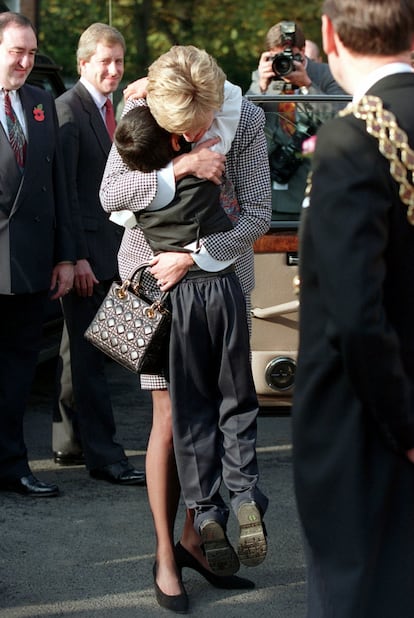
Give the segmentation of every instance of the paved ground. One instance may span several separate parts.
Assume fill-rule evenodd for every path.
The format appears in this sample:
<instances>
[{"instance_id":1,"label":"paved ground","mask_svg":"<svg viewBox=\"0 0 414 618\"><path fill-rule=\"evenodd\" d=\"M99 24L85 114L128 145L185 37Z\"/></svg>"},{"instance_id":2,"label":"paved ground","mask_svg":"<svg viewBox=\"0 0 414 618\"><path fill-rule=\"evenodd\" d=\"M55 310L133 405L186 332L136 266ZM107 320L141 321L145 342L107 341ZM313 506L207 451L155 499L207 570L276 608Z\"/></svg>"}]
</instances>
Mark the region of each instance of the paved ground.
<instances>
[{"instance_id":1,"label":"paved ground","mask_svg":"<svg viewBox=\"0 0 414 618\"><path fill-rule=\"evenodd\" d=\"M53 366L49 362L39 371L26 419L26 438L33 470L42 479L58 483L63 493L60 498L43 500L26 498L13 494L0 494L0 618L125 618L173 616L157 605L154 597L151 572L154 559L154 539L151 517L144 488L115 486L91 479L83 467L61 468L51 462L51 397ZM202 618L241 618L246 617L303 618L305 610L304 560L293 495L289 416L265 416L259 417L258 452L262 478L261 485L271 500L266 520L269 537L269 552L265 563L253 569L241 567L240 574L256 581L256 589L246 592L216 590L193 571L184 570L184 582L191 601L191 613ZM119 437L134 464L140 469L144 468L145 449L150 423L149 394L138 390L135 376L114 364L109 364ZM237 531L232 517L228 535L236 541ZM179 535L183 508L176 528Z\"/></svg>"}]
</instances>

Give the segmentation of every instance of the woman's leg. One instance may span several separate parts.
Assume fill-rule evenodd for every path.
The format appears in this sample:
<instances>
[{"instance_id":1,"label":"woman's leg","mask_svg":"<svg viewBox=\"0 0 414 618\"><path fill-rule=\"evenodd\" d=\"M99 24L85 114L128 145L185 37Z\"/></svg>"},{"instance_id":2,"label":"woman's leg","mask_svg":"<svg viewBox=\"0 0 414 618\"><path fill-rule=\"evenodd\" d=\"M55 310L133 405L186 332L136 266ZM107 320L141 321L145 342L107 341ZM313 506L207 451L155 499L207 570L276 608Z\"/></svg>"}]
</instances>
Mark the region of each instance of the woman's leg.
<instances>
[{"instance_id":1,"label":"woman's leg","mask_svg":"<svg viewBox=\"0 0 414 618\"><path fill-rule=\"evenodd\" d=\"M205 568L210 571L211 569L206 558L201 545L202 543L200 535L196 531L194 527L194 510L186 509L186 516L180 541L181 545Z\"/></svg>"},{"instance_id":2,"label":"woman's leg","mask_svg":"<svg viewBox=\"0 0 414 618\"><path fill-rule=\"evenodd\" d=\"M171 401L167 390L152 390L153 406L153 422L147 449L146 464L147 487L150 506L152 512L157 542L156 560L158 564L157 575L157 583L166 594L177 594L181 592L173 553L174 541L174 526L180 493L179 483L177 474L173 447L171 413ZM187 508L181 539L181 543L205 568L210 569L201 547L201 539L194 528L194 512Z\"/></svg>"},{"instance_id":3,"label":"woman's leg","mask_svg":"<svg viewBox=\"0 0 414 618\"><path fill-rule=\"evenodd\" d=\"M174 454L172 432L171 403L168 390L152 390L153 412L153 420L147 449L146 462L146 474L148 497L154 523L156 538L157 584L166 595L176 595L182 592L174 557L174 526L180 494L180 489L176 467Z\"/></svg>"}]
</instances>

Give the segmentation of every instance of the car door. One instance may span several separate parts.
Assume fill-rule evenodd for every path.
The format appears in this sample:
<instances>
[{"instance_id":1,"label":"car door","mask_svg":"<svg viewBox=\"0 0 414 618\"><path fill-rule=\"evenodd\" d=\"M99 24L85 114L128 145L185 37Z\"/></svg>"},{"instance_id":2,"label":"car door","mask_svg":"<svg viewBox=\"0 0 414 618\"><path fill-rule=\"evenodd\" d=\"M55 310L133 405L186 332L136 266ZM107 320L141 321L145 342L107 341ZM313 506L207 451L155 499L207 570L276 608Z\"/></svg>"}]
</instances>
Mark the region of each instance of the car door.
<instances>
[{"instance_id":1,"label":"car door","mask_svg":"<svg viewBox=\"0 0 414 618\"><path fill-rule=\"evenodd\" d=\"M283 95L246 96L252 101L263 108L266 116L265 130L268 148L272 187L272 218L270 231L255 242L255 287L252 294L252 370L259 402L262 407L275 406L290 406L293 394L299 335L298 330L299 309L297 276L299 259L298 244L298 232L301 211L311 159L302 152L304 142L317 133L318 127L344 107L351 98L343 95Z\"/></svg>"}]
</instances>

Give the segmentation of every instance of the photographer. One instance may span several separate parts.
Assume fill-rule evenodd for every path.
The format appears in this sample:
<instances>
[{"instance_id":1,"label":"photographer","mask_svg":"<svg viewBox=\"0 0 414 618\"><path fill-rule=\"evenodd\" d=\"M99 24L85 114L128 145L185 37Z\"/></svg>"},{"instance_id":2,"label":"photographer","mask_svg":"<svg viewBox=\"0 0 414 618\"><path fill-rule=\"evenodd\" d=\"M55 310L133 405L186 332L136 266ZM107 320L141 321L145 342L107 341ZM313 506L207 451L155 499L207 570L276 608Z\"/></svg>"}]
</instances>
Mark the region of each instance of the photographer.
<instances>
[{"instance_id":1,"label":"photographer","mask_svg":"<svg viewBox=\"0 0 414 618\"><path fill-rule=\"evenodd\" d=\"M257 95L264 94L271 95L293 90L301 94L344 94L343 91L334 79L327 63L317 62L305 57L305 35L299 26L293 22L283 21L276 24L269 29L265 39L266 50L261 55L259 65L252 75L252 82L246 95ZM294 69L285 75L275 71L278 65L283 70L289 63Z\"/></svg>"},{"instance_id":2,"label":"photographer","mask_svg":"<svg viewBox=\"0 0 414 618\"><path fill-rule=\"evenodd\" d=\"M266 113L266 133L272 182L272 210L277 220L291 220L293 215L298 218L303 199L307 176L310 166L310 161L302 156L302 143L309 137L315 134L319 125L328 118L332 117L343 103L312 103L308 101L294 102L287 99L285 103L271 101L261 104ZM271 27L266 36L267 51L262 53L258 69L253 72L251 85L245 95L334 94L344 94L332 76L328 64L310 60L305 55L305 35L299 26L293 22L283 21Z\"/></svg>"}]
</instances>

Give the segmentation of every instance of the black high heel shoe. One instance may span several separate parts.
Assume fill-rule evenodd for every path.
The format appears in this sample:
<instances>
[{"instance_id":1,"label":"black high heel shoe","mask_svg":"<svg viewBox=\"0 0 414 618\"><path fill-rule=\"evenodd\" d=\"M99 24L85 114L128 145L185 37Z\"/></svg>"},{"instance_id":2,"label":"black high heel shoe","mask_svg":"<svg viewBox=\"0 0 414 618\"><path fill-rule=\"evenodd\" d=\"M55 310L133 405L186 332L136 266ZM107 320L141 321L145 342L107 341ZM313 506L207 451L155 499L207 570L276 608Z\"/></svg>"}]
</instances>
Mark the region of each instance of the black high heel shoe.
<instances>
[{"instance_id":1,"label":"black high heel shoe","mask_svg":"<svg viewBox=\"0 0 414 618\"><path fill-rule=\"evenodd\" d=\"M254 582L248 579L236 576L237 575L224 575L220 576L208 570L182 546L180 542L176 543L174 551L175 559L178 570L181 574L183 568L189 568L196 571L201 575L212 585L217 588L226 589L251 589L255 587Z\"/></svg>"},{"instance_id":2,"label":"black high heel shoe","mask_svg":"<svg viewBox=\"0 0 414 618\"><path fill-rule=\"evenodd\" d=\"M188 614L189 604L188 597L186 592L182 583L181 582L181 586L183 591L180 595L168 595L163 592L158 585L156 581L157 569L157 565L158 564L154 563L153 568L153 572L154 586L156 598L159 605L164 608L172 611L176 613L184 614Z\"/></svg>"}]
</instances>

